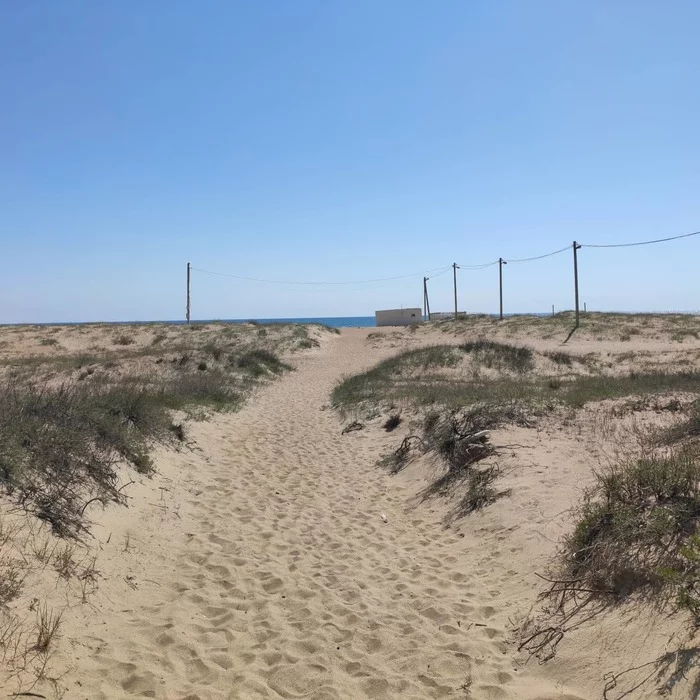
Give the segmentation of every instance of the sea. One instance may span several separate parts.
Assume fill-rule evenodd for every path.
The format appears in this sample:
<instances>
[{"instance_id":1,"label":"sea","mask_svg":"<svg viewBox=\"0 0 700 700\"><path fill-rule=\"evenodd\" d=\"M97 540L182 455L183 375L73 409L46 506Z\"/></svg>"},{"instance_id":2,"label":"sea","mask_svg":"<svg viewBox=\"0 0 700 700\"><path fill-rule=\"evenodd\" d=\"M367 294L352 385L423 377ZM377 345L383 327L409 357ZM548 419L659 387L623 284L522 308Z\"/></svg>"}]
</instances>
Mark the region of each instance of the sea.
<instances>
[{"instance_id":1,"label":"sea","mask_svg":"<svg viewBox=\"0 0 700 700\"><path fill-rule=\"evenodd\" d=\"M337 328L360 327L376 327L375 316L354 316L352 317L313 317L291 318L270 318L248 319L234 319L224 321L226 322L249 322L252 320L260 324L281 323L287 323L308 324L315 323Z\"/></svg>"},{"instance_id":2,"label":"sea","mask_svg":"<svg viewBox=\"0 0 700 700\"><path fill-rule=\"evenodd\" d=\"M288 318L255 318L251 317L239 319L193 319L192 324L217 323L252 323L269 324L273 323L320 324L336 328L355 327L376 327L375 316L354 316L352 317L310 317ZM163 323L175 325L183 325L188 323L184 320L168 320L142 321L120 321L86 322L76 321L46 322L27 324L14 323L6 324L0 323L0 327L4 326L19 325L51 326L68 325L91 325L105 323L112 325L140 325L150 323Z\"/></svg>"}]
</instances>

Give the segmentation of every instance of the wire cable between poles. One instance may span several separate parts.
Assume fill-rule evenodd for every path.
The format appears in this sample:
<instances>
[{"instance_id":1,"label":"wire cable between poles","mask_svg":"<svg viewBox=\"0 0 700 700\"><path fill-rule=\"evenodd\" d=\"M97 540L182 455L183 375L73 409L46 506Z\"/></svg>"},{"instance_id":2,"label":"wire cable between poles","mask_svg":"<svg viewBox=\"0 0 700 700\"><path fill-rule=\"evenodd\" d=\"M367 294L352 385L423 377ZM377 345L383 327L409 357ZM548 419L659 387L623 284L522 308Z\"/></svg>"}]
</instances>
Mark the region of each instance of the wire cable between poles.
<instances>
[{"instance_id":1,"label":"wire cable between poles","mask_svg":"<svg viewBox=\"0 0 700 700\"><path fill-rule=\"evenodd\" d=\"M592 248L614 248L640 246L664 242L700 235L700 231L690 233L681 235L658 239L646 241L628 243L612 244L581 244L581 247Z\"/></svg>"},{"instance_id":2,"label":"wire cable between poles","mask_svg":"<svg viewBox=\"0 0 700 700\"><path fill-rule=\"evenodd\" d=\"M542 259L562 253L570 249L572 246L568 245L561 249L554 251L541 255L527 258L519 259L505 259L504 257L504 262L511 263L519 263L537 260Z\"/></svg>"},{"instance_id":3,"label":"wire cable between poles","mask_svg":"<svg viewBox=\"0 0 700 700\"><path fill-rule=\"evenodd\" d=\"M345 285L364 284L389 281L413 277L424 276L432 273L441 274L451 269L451 265L445 267L435 268L426 272L414 273L392 277L353 281L331 281L327 282L307 281L292 281L274 280L241 276L207 270L201 268L191 267L191 270L213 275L248 281L274 284L291 285L316 285L320 286L335 285Z\"/></svg>"}]
</instances>

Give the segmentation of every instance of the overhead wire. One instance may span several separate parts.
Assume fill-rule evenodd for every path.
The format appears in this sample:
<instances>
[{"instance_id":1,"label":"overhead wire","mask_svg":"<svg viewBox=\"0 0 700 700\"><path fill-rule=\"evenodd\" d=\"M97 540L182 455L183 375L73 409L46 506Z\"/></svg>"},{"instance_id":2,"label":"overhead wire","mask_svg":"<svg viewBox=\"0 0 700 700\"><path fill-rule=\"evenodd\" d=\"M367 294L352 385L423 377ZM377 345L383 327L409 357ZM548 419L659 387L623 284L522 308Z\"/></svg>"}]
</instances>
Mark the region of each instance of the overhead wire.
<instances>
[{"instance_id":1,"label":"overhead wire","mask_svg":"<svg viewBox=\"0 0 700 700\"><path fill-rule=\"evenodd\" d=\"M433 278L449 272L453 268L452 264L427 271L389 277L363 280L347 281L312 281L280 280L250 277L218 272L195 267L190 267L191 270L207 274L251 282L297 286L325 286L358 285L385 282L422 276L429 278ZM473 271L487 268L498 264L501 260L505 263L524 263L543 259L563 253L572 248L571 244L562 248L540 255L517 259L504 258L487 263L472 265L455 264L460 269ZM621 248L647 245L687 238L700 235L700 230L686 234L644 241L626 243L592 244L582 243L576 245L580 248Z\"/></svg>"},{"instance_id":2,"label":"overhead wire","mask_svg":"<svg viewBox=\"0 0 700 700\"><path fill-rule=\"evenodd\" d=\"M353 281L330 281L326 282L316 281L293 281L275 280L249 277L217 272L195 267L190 267L191 270L213 275L247 281L286 285L315 285L320 286L365 284L390 281L412 277L429 275L435 272L439 274L450 269L451 265L437 268L424 272L407 274L393 277Z\"/></svg>"},{"instance_id":3,"label":"overhead wire","mask_svg":"<svg viewBox=\"0 0 700 700\"><path fill-rule=\"evenodd\" d=\"M670 241L700 235L700 231L696 231L696 232L658 239L630 243L608 244L581 244L581 247L592 248L612 248L629 247L646 245Z\"/></svg>"},{"instance_id":4,"label":"overhead wire","mask_svg":"<svg viewBox=\"0 0 700 700\"><path fill-rule=\"evenodd\" d=\"M498 264L500 260L496 260L491 262L482 264L472 265L467 265L457 264L459 269L472 270L477 270L486 268L491 267Z\"/></svg>"},{"instance_id":5,"label":"overhead wire","mask_svg":"<svg viewBox=\"0 0 700 700\"><path fill-rule=\"evenodd\" d=\"M439 272L431 274L431 276L430 277L426 277L426 279L432 279L448 272L452 269L452 265L450 265L446 267L446 268Z\"/></svg>"},{"instance_id":6,"label":"overhead wire","mask_svg":"<svg viewBox=\"0 0 700 700\"><path fill-rule=\"evenodd\" d=\"M527 258L519 259L504 259L504 263L505 262L509 264L514 263L519 263L533 261L537 260L542 259L556 255L571 249L571 245L569 245L561 249L557 250L541 255Z\"/></svg>"}]
</instances>

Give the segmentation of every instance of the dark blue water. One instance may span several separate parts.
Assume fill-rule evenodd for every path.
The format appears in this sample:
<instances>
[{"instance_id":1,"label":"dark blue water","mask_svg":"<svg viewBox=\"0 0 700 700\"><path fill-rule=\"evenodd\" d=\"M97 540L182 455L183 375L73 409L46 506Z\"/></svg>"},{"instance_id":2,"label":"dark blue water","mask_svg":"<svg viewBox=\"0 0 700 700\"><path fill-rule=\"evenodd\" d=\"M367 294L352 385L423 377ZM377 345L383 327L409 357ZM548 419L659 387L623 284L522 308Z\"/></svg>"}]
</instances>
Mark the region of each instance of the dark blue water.
<instances>
[{"instance_id":1,"label":"dark blue water","mask_svg":"<svg viewBox=\"0 0 700 700\"><path fill-rule=\"evenodd\" d=\"M261 324L276 323L293 323L304 324L315 323L337 328L352 327L373 327L376 325L374 316L358 316L354 317L328 317L306 318L272 318L240 319L226 320L226 322L234 322L239 323L253 320Z\"/></svg>"},{"instance_id":2,"label":"dark blue water","mask_svg":"<svg viewBox=\"0 0 700 700\"><path fill-rule=\"evenodd\" d=\"M248 323L253 322L262 324L281 323L288 323L307 324L314 323L338 328L349 327L372 327L376 325L374 316L359 316L355 317L321 317L287 318L255 318L233 319L193 319L192 324L215 323ZM149 323L161 323L177 325L184 325L186 320L160 320L156 321L122 321L88 322L73 321L51 322L28 324L0 324L0 326L15 325L53 326L64 325L94 325L104 323L112 325L141 325Z\"/></svg>"}]
</instances>

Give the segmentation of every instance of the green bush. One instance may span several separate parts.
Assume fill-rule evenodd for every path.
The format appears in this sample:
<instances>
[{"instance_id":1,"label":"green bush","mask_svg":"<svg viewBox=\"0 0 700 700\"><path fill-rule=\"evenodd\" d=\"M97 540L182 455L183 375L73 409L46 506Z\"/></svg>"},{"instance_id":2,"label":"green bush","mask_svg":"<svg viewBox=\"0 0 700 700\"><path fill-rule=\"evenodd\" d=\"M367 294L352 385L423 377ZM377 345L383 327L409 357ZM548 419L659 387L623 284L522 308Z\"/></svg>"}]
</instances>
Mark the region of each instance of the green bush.
<instances>
[{"instance_id":1,"label":"green bush","mask_svg":"<svg viewBox=\"0 0 700 700\"><path fill-rule=\"evenodd\" d=\"M700 578L698 567L689 571L690 554L700 517L700 463L695 452L682 448L662 456L654 455L613 464L596 474L595 486L586 498L580 510L576 527L566 543L566 576L582 581L591 590L621 596L640 591L663 593L666 583L683 579L683 589L689 592ZM693 579L693 586L689 586L689 574Z\"/></svg>"},{"instance_id":2,"label":"green bush","mask_svg":"<svg viewBox=\"0 0 700 700\"><path fill-rule=\"evenodd\" d=\"M279 357L270 351L262 349L254 349L246 352L238 357L235 362L237 367L249 373L256 378L267 374L279 374L292 368L289 365L281 361Z\"/></svg>"},{"instance_id":3,"label":"green bush","mask_svg":"<svg viewBox=\"0 0 700 700\"><path fill-rule=\"evenodd\" d=\"M500 370L508 370L520 373L526 373L534 368L533 352L530 348L491 341L482 339L465 343L458 347L466 353L472 355L475 361L489 368L494 368Z\"/></svg>"}]
</instances>

